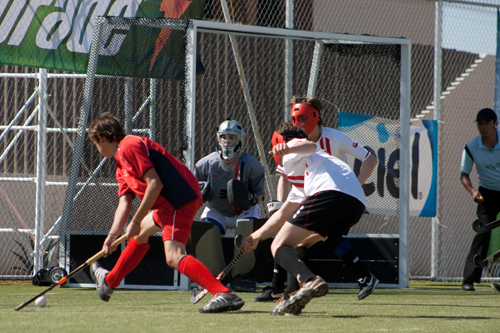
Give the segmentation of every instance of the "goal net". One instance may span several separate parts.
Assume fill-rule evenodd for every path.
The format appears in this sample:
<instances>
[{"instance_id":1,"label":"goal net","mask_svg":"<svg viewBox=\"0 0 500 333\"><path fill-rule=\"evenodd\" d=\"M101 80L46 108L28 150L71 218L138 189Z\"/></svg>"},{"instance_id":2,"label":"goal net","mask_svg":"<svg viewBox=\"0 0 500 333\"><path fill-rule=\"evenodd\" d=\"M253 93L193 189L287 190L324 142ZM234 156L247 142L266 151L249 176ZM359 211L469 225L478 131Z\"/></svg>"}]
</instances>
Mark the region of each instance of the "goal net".
<instances>
[{"instance_id":1,"label":"goal net","mask_svg":"<svg viewBox=\"0 0 500 333\"><path fill-rule=\"evenodd\" d=\"M217 149L216 131L219 124L228 118L240 121L246 132L245 150L259 159L266 172L265 203L276 198L277 177L274 159L267 154L274 129L281 122L289 119L288 102L292 95L319 97L326 107L321 116L324 125L346 132L378 158L379 165L364 186L369 204L365 216L351 231L353 238L382 240L371 245L361 244L358 252L379 253L373 257L359 253L370 269L382 271L388 267L395 272L395 276L379 276L383 284L405 287L407 283L406 260L406 222L408 215L408 141L409 121L409 41L403 38L394 38L299 31L191 20L157 19L136 19L101 17L96 21L72 166L61 225L60 265L70 271L100 249L111 224L118 200L113 161L101 157L86 135L86 130L92 119L102 112L109 111L119 118L129 134L146 136L161 144L192 169L196 161ZM133 272L124 280L124 285L166 288L185 288L187 281L164 265L158 265L155 260L164 262L161 237L153 235L151 257L141 262L142 268ZM90 283L88 276L82 274L72 282L80 284ZM359 172L360 161L348 159L355 172ZM141 275L150 275L152 281L143 282ZM106 258L103 265L111 265L113 258ZM324 265L326 259L319 257L317 265ZM263 204L262 218L268 216Z\"/></svg>"}]
</instances>

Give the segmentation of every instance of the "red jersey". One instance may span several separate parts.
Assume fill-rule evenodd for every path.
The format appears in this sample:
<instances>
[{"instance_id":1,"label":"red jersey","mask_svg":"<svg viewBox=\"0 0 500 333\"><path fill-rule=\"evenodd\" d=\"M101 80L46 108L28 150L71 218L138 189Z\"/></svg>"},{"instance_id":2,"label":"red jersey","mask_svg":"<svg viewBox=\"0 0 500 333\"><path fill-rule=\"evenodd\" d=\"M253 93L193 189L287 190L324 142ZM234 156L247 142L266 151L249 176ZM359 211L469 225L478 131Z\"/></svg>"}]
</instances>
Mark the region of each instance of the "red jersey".
<instances>
[{"instance_id":1,"label":"red jersey","mask_svg":"<svg viewBox=\"0 0 500 333\"><path fill-rule=\"evenodd\" d=\"M201 199L201 195L198 183L192 172L181 162L171 154L163 147L157 143L145 137L133 136L129 135L120 141L118 148L115 154L116 166L116 177L119 183L118 195L121 196L127 193L132 193L138 196L142 200L144 196L147 185L142 176L151 168L154 168L163 184L162 192L151 209L157 209L169 203L175 210L197 199Z\"/></svg>"}]
</instances>

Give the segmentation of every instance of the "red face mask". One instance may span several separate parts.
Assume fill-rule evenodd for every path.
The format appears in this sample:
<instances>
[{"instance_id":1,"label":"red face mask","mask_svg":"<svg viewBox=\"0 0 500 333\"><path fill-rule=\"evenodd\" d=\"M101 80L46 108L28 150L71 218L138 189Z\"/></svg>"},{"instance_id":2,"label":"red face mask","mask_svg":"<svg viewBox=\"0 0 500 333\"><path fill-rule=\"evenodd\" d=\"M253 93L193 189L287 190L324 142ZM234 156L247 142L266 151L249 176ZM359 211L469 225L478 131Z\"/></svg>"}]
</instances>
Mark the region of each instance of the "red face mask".
<instances>
[{"instance_id":1,"label":"red face mask","mask_svg":"<svg viewBox=\"0 0 500 333\"><path fill-rule=\"evenodd\" d=\"M272 147L273 147L280 143L284 143L285 142L283 136L279 134L276 132L274 132L271 140L272 142ZM275 160L278 165L281 165L281 162L279 157L273 155L273 156Z\"/></svg>"},{"instance_id":2,"label":"red face mask","mask_svg":"<svg viewBox=\"0 0 500 333\"><path fill-rule=\"evenodd\" d=\"M319 121L319 112L313 107L309 105L301 103L292 105L291 114L292 121L294 126L302 126L308 135L314 130ZM303 116L307 117L306 121L300 123L299 118Z\"/></svg>"}]
</instances>

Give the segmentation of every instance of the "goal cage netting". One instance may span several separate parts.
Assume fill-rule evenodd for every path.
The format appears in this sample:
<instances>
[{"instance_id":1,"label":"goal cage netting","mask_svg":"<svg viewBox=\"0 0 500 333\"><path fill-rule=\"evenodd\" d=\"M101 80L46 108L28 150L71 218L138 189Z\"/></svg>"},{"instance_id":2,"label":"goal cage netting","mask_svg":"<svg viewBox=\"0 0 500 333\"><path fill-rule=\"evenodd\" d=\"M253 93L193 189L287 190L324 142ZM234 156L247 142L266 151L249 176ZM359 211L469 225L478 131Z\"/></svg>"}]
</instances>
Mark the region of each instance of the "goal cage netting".
<instances>
[{"instance_id":1,"label":"goal cage netting","mask_svg":"<svg viewBox=\"0 0 500 333\"><path fill-rule=\"evenodd\" d=\"M351 229L351 236L396 239L398 252L392 264L399 275L394 281L381 281L388 285L406 287L408 282L406 246L406 226L408 215L409 129L409 41L403 38L387 38L372 36L312 32L180 19L133 19L113 17L99 17L96 22L68 186L60 230L60 265L71 271L99 250L109 230L118 201L114 161L101 156L88 138L86 130L93 119L103 112L110 112L119 118L128 134L146 136L159 143L193 170L195 162L217 149L216 131L220 123L228 118L240 121L246 132L245 150L259 159L266 171L266 195L261 208L262 218L268 217L264 203L276 198L277 177L275 160L266 153L270 148L270 139L276 126L290 117L287 105L292 95L319 97L326 107L321 115L323 126L346 130L354 129L365 120L375 120L376 131L355 138L379 159L379 165L364 186L369 205L361 221ZM159 288L187 288L189 281L166 266L145 262L140 270L127 276L123 284L132 287L149 287L141 284L140 274L159 275L152 284ZM152 237L152 256L164 257L159 234ZM91 282L87 275L79 274L71 282L81 286ZM349 158L348 163L359 173L360 161ZM139 206L135 198L134 209Z\"/></svg>"}]
</instances>

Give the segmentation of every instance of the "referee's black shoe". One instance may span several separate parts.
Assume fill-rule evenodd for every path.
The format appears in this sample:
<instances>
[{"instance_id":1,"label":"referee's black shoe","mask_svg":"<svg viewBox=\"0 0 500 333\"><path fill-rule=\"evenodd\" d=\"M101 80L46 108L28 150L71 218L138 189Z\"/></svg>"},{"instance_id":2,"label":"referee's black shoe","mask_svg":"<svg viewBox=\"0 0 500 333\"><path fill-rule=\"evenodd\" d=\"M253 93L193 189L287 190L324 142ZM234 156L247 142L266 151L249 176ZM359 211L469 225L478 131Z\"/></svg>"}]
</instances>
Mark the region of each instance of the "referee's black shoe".
<instances>
[{"instance_id":1,"label":"referee's black shoe","mask_svg":"<svg viewBox=\"0 0 500 333\"><path fill-rule=\"evenodd\" d=\"M360 290L358 294L358 300L362 300L369 296L375 289L379 283L379 281L371 272L369 275L363 278L358 280L358 285L359 283Z\"/></svg>"},{"instance_id":2,"label":"referee's black shoe","mask_svg":"<svg viewBox=\"0 0 500 333\"><path fill-rule=\"evenodd\" d=\"M495 291L496 291L500 293L500 284L493 282L492 281L491 286Z\"/></svg>"}]
</instances>

